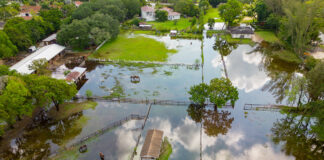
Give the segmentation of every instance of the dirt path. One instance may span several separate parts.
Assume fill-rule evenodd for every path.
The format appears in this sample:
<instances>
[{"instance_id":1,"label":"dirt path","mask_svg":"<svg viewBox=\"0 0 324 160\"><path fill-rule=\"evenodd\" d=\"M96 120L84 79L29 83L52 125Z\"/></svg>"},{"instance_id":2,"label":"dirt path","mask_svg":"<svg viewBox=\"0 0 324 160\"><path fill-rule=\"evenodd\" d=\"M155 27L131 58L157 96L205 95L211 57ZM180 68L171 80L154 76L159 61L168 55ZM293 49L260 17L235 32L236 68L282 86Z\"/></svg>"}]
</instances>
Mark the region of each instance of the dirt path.
<instances>
[{"instance_id":1,"label":"dirt path","mask_svg":"<svg viewBox=\"0 0 324 160\"><path fill-rule=\"evenodd\" d=\"M257 43L261 43L263 40L263 38L256 34L255 33L252 37L252 41L256 42Z\"/></svg>"}]
</instances>

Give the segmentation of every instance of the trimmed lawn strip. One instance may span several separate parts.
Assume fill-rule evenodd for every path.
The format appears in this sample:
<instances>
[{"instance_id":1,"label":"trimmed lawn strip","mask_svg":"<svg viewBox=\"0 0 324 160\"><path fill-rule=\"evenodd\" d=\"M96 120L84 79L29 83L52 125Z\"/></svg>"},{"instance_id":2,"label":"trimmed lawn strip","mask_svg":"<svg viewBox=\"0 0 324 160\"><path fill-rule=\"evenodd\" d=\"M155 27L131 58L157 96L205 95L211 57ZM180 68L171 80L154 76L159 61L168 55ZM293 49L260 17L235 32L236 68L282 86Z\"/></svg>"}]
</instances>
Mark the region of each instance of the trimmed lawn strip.
<instances>
[{"instance_id":1,"label":"trimmed lawn strip","mask_svg":"<svg viewBox=\"0 0 324 160\"><path fill-rule=\"evenodd\" d=\"M254 44L255 46L255 41L254 43L251 39L247 39L243 38L245 39L236 38L232 38L230 34L226 34L224 35L225 34L221 35L221 38L224 39L229 43L233 43L244 44L248 44L253 46Z\"/></svg>"},{"instance_id":2,"label":"trimmed lawn strip","mask_svg":"<svg viewBox=\"0 0 324 160\"><path fill-rule=\"evenodd\" d=\"M115 41L109 42L108 42L102 46L99 50L91 55L89 56L92 58L98 58L114 60L137 61L160 61L162 62L167 60L168 56L168 54L172 53L176 53L177 51L173 49L167 49L164 43L151 38L149 38L142 36L138 36L130 38L129 38L125 35L120 35Z\"/></svg>"},{"instance_id":3,"label":"trimmed lawn strip","mask_svg":"<svg viewBox=\"0 0 324 160\"><path fill-rule=\"evenodd\" d=\"M145 23L153 25L152 28L160 31L164 31L177 30L184 30L188 28L190 28L191 24L191 18L180 18L182 19L172 21L158 22L155 21L151 22L147 22Z\"/></svg>"}]
</instances>

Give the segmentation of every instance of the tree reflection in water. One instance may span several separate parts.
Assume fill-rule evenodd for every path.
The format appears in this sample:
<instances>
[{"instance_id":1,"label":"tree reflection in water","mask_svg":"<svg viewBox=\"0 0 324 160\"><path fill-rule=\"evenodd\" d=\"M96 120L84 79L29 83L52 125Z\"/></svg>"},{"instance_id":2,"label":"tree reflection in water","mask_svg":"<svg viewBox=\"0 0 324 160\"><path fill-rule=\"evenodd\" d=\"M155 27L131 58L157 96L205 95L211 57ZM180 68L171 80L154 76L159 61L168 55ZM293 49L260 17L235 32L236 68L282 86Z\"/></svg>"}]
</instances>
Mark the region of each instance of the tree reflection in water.
<instances>
[{"instance_id":1,"label":"tree reflection in water","mask_svg":"<svg viewBox=\"0 0 324 160\"><path fill-rule=\"evenodd\" d=\"M273 135L272 134L272 139L275 144L283 144L282 150L288 155L292 155L298 160L314 159L318 160L323 159L324 155L324 142L317 138L316 133L312 132L311 128L314 122L310 117L290 115L287 115L287 117L281 119L276 122L271 130Z\"/></svg>"},{"instance_id":2,"label":"tree reflection in water","mask_svg":"<svg viewBox=\"0 0 324 160\"><path fill-rule=\"evenodd\" d=\"M27 131L20 137L15 139L15 143L11 150L8 150L0 154L0 157L5 157L5 159L45 159L50 156L52 147L51 143L53 143L60 146L64 145L69 141L73 139L82 132L82 125L85 121L82 111L78 113L73 115L66 119L56 122L37 127Z\"/></svg>"},{"instance_id":3,"label":"tree reflection in water","mask_svg":"<svg viewBox=\"0 0 324 160\"><path fill-rule=\"evenodd\" d=\"M231 127L232 122L234 121L234 117L231 117L231 112L217 109L217 107L213 107L213 109L209 108L208 107L199 105L192 104L188 107L187 111L189 116L197 123L202 123L205 133L209 136L217 136L220 134L225 135Z\"/></svg>"}]
</instances>

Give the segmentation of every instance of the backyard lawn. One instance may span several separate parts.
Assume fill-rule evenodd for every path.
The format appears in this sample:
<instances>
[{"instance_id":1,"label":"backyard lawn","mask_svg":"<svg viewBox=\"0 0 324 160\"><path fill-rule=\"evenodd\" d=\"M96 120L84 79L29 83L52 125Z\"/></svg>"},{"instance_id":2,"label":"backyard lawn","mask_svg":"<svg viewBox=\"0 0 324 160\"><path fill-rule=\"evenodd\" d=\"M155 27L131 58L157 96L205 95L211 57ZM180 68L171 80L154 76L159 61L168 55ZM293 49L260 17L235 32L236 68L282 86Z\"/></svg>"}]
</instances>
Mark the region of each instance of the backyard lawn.
<instances>
[{"instance_id":1,"label":"backyard lawn","mask_svg":"<svg viewBox=\"0 0 324 160\"><path fill-rule=\"evenodd\" d=\"M154 39L141 36L131 37L127 37L127 35L120 35L117 39L111 42L109 42L105 44L97 51L90 56L90 58L96 58L116 60L135 61L166 61L168 57L168 54L178 52L175 50L171 50L166 48L165 44Z\"/></svg>"},{"instance_id":2,"label":"backyard lawn","mask_svg":"<svg viewBox=\"0 0 324 160\"><path fill-rule=\"evenodd\" d=\"M233 43L244 44L248 44L253 46L255 43L250 39L244 39L236 38L232 38L230 34L223 34L222 33L221 38L224 39L229 43Z\"/></svg>"},{"instance_id":3,"label":"backyard lawn","mask_svg":"<svg viewBox=\"0 0 324 160\"><path fill-rule=\"evenodd\" d=\"M204 17L204 23L208 23L208 19L211 18L219 18L214 20L216 21L214 22L222 22L224 21L220 18L218 9L216 8L209 8L207 11L206 15Z\"/></svg>"},{"instance_id":4,"label":"backyard lawn","mask_svg":"<svg viewBox=\"0 0 324 160\"><path fill-rule=\"evenodd\" d=\"M256 31L255 34L256 34L262 38L263 40L271 43L276 42L280 42L280 41L276 35L271 31Z\"/></svg>"},{"instance_id":5,"label":"backyard lawn","mask_svg":"<svg viewBox=\"0 0 324 160\"><path fill-rule=\"evenodd\" d=\"M180 18L182 19L172 21L158 22L155 21L151 22L147 22L147 24L152 24L154 29L156 29L160 31L178 30L181 30L189 28L191 25L190 19L192 18Z\"/></svg>"}]
</instances>

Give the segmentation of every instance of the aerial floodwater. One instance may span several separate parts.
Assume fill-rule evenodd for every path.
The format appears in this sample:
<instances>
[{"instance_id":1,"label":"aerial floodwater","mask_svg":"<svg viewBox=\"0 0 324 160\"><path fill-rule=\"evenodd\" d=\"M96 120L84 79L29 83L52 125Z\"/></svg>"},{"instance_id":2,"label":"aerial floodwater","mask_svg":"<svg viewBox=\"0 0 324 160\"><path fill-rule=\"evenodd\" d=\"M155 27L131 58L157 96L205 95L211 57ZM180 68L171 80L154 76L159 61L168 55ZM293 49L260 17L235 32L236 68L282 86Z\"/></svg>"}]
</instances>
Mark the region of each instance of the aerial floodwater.
<instances>
[{"instance_id":1,"label":"aerial floodwater","mask_svg":"<svg viewBox=\"0 0 324 160\"><path fill-rule=\"evenodd\" d=\"M99 159L100 152L109 160L141 159L140 155L148 130L155 129L163 131L163 136L167 138L173 149L169 160L223 160L227 159L242 160L278 160L301 159L323 159L324 153L315 152L316 139L308 140L313 134L303 129L304 125L298 123L302 117L285 114L278 109L264 109L265 106L280 105L287 105L285 98L280 99L280 94L283 94L281 82L287 76L295 76L295 67L288 64L273 60L263 53L260 45L237 44L228 55L222 56L214 47L216 36L208 38L204 36L203 40L172 39L168 36L143 35L129 35L132 36L144 36L164 43L167 49L177 51L169 54L166 62L156 63L100 62L86 61L87 75L87 80L79 90L73 103L80 102L94 101L95 105L68 117L25 130L22 137L11 139L6 148L2 148L1 159L80 159L84 160ZM233 106L215 107L211 105L202 108L192 104L184 104L190 101L188 92L191 86L203 83L208 83L213 79L227 76L238 90L239 98ZM84 97L91 91L93 99L88 100ZM84 153L80 149L86 144L87 149ZM151 50L149 45L146 50ZM311 118L308 123L313 123Z\"/></svg>"}]
</instances>

